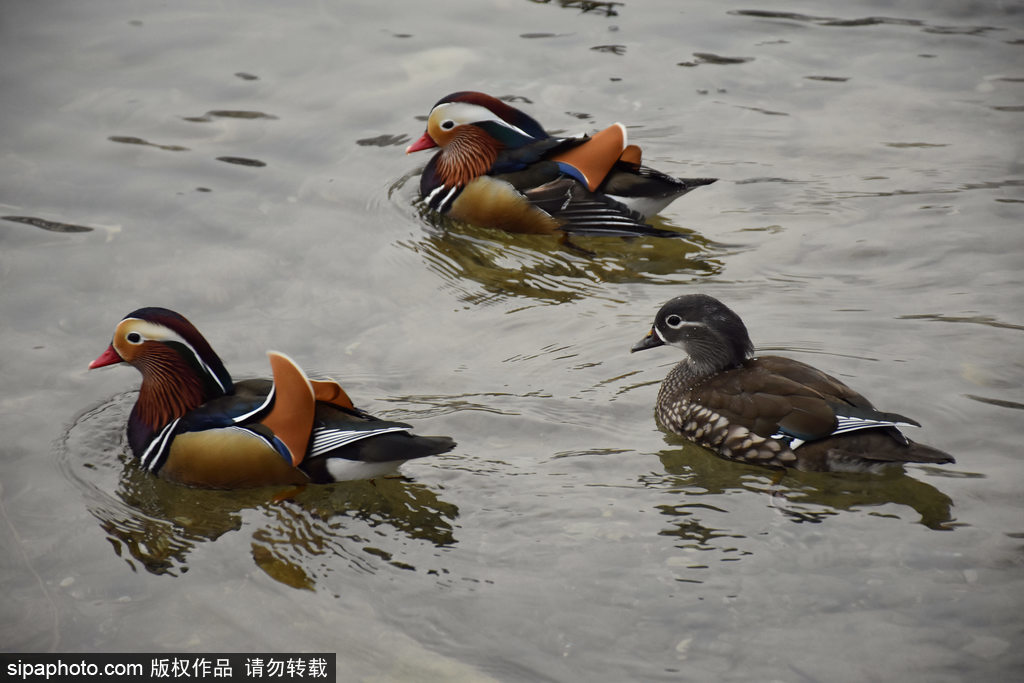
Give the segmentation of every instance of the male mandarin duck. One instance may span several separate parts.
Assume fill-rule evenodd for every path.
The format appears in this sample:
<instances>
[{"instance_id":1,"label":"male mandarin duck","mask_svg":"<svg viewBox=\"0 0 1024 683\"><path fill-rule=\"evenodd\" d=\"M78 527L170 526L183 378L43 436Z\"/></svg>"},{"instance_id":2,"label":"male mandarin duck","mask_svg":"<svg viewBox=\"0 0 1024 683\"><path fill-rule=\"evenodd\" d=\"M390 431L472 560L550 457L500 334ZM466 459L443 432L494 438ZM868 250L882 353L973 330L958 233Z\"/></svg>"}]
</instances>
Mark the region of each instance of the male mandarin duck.
<instances>
[{"instance_id":1,"label":"male mandarin duck","mask_svg":"<svg viewBox=\"0 0 1024 683\"><path fill-rule=\"evenodd\" d=\"M117 325L109 348L89 365L90 370L127 361L142 373L142 386L128 421L127 434L133 454L147 470L169 480L197 487L230 489L285 484L295 485L374 477L390 472L406 460L447 452L456 444L449 437L426 437L410 434L411 425L378 419L357 408L337 382L310 380L290 358L277 352L268 352L273 379L234 381L208 342L186 318L169 309L150 307L131 312Z\"/></svg>"},{"instance_id":2,"label":"male mandarin duck","mask_svg":"<svg viewBox=\"0 0 1024 683\"><path fill-rule=\"evenodd\" d=\"M627 143L626 128L619 122L589 137L553 138L532 117L496 98L479 92L461 91L442 98L430 111L425 134L407 148L406 153L440 147L421 175L420 192L428 207L457 220L516 233L609 235L679 237L679 233L650 227L644 221L690 190L716 181L712 178L678 179L641 165L641 149Z\"/></svg>"},{"instance_id":3,"label":"male mandarin duck","mask_svg":"<svg viewBox=\"0 0 1024 683\"><path fill-rule=\"evenodd\" d=\"M790 467L807 471L878 471L889 465L913 462L940 464L954 462L954 458L939 450L909 440L898 427L920 423L898 414L877 411L867 399L835 378L802 362L778 356L752 357L753 347L746 328L739 316L715 298L696 293L673 298L661 308L648 335L631 348L633 352L668 344L682 349L687 355L664 379L657 398L656 417L662 425L727 459L776 467Z\"/></svg>"}]
</instances>

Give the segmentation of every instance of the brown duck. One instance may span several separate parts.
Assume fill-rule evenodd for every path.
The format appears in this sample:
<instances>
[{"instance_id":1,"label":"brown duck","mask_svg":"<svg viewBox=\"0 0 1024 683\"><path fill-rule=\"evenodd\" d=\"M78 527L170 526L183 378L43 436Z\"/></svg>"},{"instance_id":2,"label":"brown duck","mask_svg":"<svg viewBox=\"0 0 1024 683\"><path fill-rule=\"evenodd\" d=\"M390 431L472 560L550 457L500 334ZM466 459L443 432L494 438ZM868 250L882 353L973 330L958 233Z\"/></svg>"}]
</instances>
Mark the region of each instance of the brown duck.
<instances>
[{"instance_id":1,"label":"brown duck","mask_svg":"<svg viewBox=\"0 0 1024 683\"><path fill-rule=\"evenodd\" d=\"M697 294L675 297L661 308L649 333L632 348L633 352L669 344L683 350L688 356L671 371L660 386L655 415L664 427L718 453L721 457L749 463L811 471L877 471L887 466L913 462L939 464L955 462L953 457L934 448L911 441L899 430L902 426L921 426L915 420L895 413L878 411L867 399L832 376L802 362L778 356L752 357L753 347L742 319L718 300L707 295Z\"/></svg>"}]
</instances>

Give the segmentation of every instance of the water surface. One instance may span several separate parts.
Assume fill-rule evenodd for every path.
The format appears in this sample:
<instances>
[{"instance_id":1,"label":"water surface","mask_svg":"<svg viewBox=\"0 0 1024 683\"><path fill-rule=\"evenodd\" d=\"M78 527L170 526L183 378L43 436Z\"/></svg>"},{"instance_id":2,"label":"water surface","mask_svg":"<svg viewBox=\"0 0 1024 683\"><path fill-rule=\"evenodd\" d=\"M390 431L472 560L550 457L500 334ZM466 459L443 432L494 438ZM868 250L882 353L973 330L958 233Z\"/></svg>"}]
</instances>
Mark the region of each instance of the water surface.
<instances>
[{"instance_id":1,"label":"water surface","mask_svg":"<svg viewBox=\"0 0 1024 683\"><path fill-rule=\"evenodd\" d=\"M1001 680L1021 670L1022 519L1020 424L1024 402L1021 120L1024 115L1024 33L1018 5L974 2L826 2L808 6L705 1L388 3L187 1L165 4L103 2L8 2L0 12L0 387L0 527L3 648L10 651L335 651L341 680L830 680ZM263 375L267 348L284 350L310 370L339 378L360 407L459 440L452 454L407 464L402 479L314 487L283 501L272 491L224 493L183 489L141 474L131 461L121 432L139 380L128 367L87 373L121 316L142 305L170 306L196 322L237 378ZM677 358L670 349L629 354L663 300L694 290L718 296L743 316L759 349L811 362L925 426L913 436L956 455L958 463L872 477L772 472L724 461L658 430L652 416L657 385ZM652 166L677 175L721 178L672 205L657 220L679 240L583 239L576 251L549 240L436 222L414 203L418 172L428 157L403 155L435 100L464 88L513 99L553 131L589 131L622 120Z\"/></svg>"}]
</instances>

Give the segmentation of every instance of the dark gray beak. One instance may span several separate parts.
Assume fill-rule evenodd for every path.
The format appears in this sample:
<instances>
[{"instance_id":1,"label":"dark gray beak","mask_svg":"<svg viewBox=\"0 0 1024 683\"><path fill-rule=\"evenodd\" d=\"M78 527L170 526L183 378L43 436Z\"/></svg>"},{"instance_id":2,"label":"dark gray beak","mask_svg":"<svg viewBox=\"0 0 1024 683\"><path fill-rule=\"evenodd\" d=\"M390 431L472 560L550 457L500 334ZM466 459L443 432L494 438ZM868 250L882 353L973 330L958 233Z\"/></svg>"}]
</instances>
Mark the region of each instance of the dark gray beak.
<instances>
[{"instance_id":1,"label":"dark gray beak","mask_svg":"<svg viewBox=\"0 0 1024 683\"><path fill-rule=\"evenodd\" d=\"M631 352L635 352L652 348L664 345L664 343L655 332L653 326L649 333L631 348Z\"/></svg>"}]
</instances>

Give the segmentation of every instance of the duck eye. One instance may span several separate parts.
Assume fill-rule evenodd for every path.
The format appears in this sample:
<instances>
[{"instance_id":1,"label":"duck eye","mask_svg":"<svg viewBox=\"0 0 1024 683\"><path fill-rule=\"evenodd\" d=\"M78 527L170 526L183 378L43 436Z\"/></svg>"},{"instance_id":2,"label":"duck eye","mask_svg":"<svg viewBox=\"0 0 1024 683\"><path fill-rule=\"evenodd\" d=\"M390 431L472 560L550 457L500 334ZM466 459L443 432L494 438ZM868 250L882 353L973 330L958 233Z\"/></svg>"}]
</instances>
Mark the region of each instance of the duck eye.
<instances>
[{"instance_id":1,"label":"duck eye","mask_svg":"<svg viewBox=\"0 0 1024 683\"><path fill-rule=\"evenodd\" d=\"M455 125L454 121L449 119L442 122L439 126L444 130L451 130Z\"/></svg>"},{"instance_id":2,"label":"duck eye","mask_svg":"<svg viewBox=\"0 0 1024 683\"><path fill-rule=\"evenodd\" d=\"M666 318L666 324L673 329L677 329L682 326L683 321L681 317L677 315L673 314Z\"/></svg>"},{"instance_id":3,"label":"duck eye","mask_svg":"<svg viewBox=\"0 0 1024 683\"><path fill-rule=\"evenodd\" d=\"M141 343L142 339L141 335L135 332L130 332L125 338L129 343L136 344Z\"/></svg>"}]
</instances>

